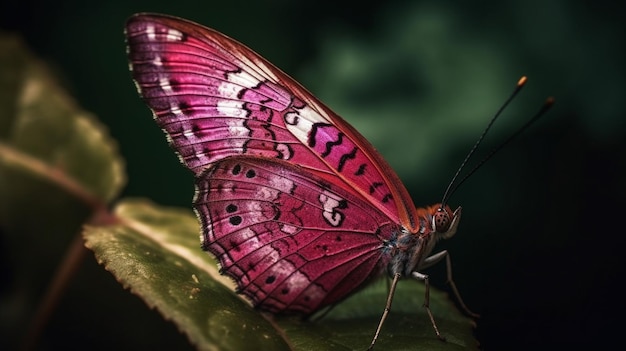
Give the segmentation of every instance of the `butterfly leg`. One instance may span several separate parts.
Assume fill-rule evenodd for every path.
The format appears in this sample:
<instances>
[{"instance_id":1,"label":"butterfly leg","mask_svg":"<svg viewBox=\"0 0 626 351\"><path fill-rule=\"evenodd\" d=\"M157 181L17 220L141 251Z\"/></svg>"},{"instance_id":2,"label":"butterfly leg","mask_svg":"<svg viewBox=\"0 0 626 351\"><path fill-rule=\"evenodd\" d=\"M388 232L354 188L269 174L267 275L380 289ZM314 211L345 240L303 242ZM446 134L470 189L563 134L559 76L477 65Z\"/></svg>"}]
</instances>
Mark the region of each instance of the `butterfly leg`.
<instances>
[{"instance_id":1,"label":"butterfly leg","mask_svg":"<svg viewBox=\"0 0 626 351\"><path fill-rule=\"evenodd\" d=\"M418 280L423 281L425 286L425 296L423 305L428 315L434 330L437 336L440 340L445 341L445 337L441 335L435 321L432 313L429 306L430 295L430 291L429 276L425 274L415 271L411 273L411 276Z\"/></svg>"},{"instance_id":2,"label":"butterfly leg","mask_svg":"<svg viewBox=\"0 0 626 351\"><path fill-rule=\"evenodd\" d=\"M392 302L396 287L401 275L397 272L392 279L385 307L377 328L375 334L369 347L368 346L368 351L373 349L377 339L381 331L382 327L384 323L387 318L390 311Z\"/></svg>"},{"instance_id":3,"label":"butterfly leg","mask_svg":"<svg viewBox=\"0 0 626 351\"><path fill-rule=\"evenodd\" d=\"M466 306L454 281L452 275L452 270L451 259L449 253L445 250L430 256L426 258L420 267L421 269L429 267L437 263L444 258L446 259L447 282L450 286L453 293L457 301L464 312L466 314L472 318L478 318L481 316L473 312Z\"/></svg>"}]
</instances>

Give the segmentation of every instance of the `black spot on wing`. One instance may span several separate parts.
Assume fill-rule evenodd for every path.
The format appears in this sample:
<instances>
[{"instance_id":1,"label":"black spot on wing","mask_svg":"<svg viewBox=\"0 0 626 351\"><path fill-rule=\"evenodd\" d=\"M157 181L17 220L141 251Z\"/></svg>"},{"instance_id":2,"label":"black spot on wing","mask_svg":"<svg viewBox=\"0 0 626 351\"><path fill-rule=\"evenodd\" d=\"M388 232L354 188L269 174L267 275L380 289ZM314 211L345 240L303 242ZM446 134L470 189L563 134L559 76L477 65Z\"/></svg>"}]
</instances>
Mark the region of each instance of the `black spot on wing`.
<instances>
[{"instance_id":1,"label":"black spot on wing","mask_svg":"<svg viewBox=\"0 0 626 351\"><path fill-rule=\"evenodd\" d=\"M344 154L340 158L337 170L340 172L342 172L343 168L344 167L346 162L351 159L355 159L357 151L358 151L357 147L354 147L352 151L350 153Z\"/></svg>"},{"instance_id":2,"label":"black spot on wing","mask_svg":"<svg viewBox=\"0 0 626 351\"><path fill-rule=\"evenodd\" d=\"M375 189L383 185L383 183L381 182L373 182L369 189L370 194L372 194L377 190Z\"/></svg>"},{"instance_id":3,"label":"black spot on wing","mask_svg":"<svg viewBox=\"0 0 626 351\"><path fill-rule=\"evenodd\" d=\"M366 164L364 163L360 165L358 169L353 175L360 176L366 173L365 172Z\"/></svg>"}]
</instances>

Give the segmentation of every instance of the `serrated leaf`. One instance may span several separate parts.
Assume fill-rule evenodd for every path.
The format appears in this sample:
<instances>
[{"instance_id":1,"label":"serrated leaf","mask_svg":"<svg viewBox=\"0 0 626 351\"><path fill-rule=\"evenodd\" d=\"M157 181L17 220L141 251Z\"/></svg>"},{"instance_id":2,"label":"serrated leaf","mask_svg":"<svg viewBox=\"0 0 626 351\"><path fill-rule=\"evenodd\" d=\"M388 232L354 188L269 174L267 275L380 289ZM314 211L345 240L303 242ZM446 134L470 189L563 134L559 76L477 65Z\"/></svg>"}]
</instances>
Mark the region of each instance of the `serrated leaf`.
<instances>
[{"instance_id":1,"label":"serrated leaf","mask_svg":"<svg viewBox=\"0 0 626 351\"><path fill-rule=\"evenodd\" d=\"M84 233L88 248L93 249L99 261L125 286L138 295L150 306L159 310L165 318L173 321L200 350L278 350L282 349L301 350L364 350L369 345L386 299L386 284L382 281L342 302L326 316L316 321L308 321L293 317L276 317L270 322L233 291L231 280L219 275L215 260L199 248L197 220L190 211L159 207L145 201L127 200L118 205L115 212L121 224L108 227L88 227ZM421 305L423 301L423 286L415 282L407 281L400 284L394 300L393 310L380 336L377 349L414 349L447 350L476 349L476 342L472 335L471 322L460 314L448 299L447 294L431 289L431 307L448 342L441 342L435 336L431 325Z\"/></svg>"}]
</instances>

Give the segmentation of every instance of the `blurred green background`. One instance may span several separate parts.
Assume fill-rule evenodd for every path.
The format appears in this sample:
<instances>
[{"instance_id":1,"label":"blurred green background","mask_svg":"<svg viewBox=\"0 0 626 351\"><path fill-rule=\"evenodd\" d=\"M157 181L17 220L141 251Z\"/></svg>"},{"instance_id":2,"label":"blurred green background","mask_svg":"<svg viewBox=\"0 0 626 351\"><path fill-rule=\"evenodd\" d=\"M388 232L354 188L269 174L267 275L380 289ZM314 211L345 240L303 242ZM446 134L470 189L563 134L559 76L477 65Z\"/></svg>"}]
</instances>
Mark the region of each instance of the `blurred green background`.
<instances>
[{"instance_id":1,"label":"blurred green background","mask_svg":"<svg viewBox=\"0 0 626 351\"><path fill-rule=\"evenodd\" d=\"M465 207L460 229L456 237L439 245L452 253L455 279L469 307L481 314L476 331L477 338L486 350L522 350L560 347L601 349L617 342L624 326L625 301L623 288L625 235L619 219L625 197L625 84L624 3L607 1L451 1L445 2L396 0L383 2L293 1L107 1L3 1L0 6L0 29L21 35L30 48L56 70L57 74L82 107L96 114L119 142L120 153L126 158L129 181L123 195L147 197L161 204L189 207L193 191L192 175L181 166L136 92L127 69L123 31L124 20L134 12L160 12L187 18L222 31L252 48L299 81L364 134L378 148L403 179L418 206L438 202L456 167L521 75L529 76L529 83L485 141L483 155L530 117L550 94L558 101L546 117L483 167L451 198L450 205ZM183 335L123 288L89 256L53 317L40 344L40 350L86 348L94 350L117 348L191 349ZM10 258L15 255L35 255L40 248L17 253L2 239L0 243L0 272L1 340L13 340L25 326L34 303L45 287L56 262L33 269L27 285ZM445 288L445 271L440 266L429 271L436 286ZM71 233L57 247L44 248L61 255Z\"/></svg>"}]
</instances>

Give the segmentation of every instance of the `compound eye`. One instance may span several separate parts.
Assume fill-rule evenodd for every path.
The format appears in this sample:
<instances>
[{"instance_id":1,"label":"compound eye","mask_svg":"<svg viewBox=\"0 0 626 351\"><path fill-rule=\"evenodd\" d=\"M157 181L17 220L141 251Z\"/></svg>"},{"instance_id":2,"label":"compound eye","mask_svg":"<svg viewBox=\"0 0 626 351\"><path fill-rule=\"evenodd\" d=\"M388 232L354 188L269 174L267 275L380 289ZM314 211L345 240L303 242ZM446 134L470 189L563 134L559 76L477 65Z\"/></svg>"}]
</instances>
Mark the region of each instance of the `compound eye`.
<instances>
[{"instance_id":1,"label":"compound eye","mask_svg":"<svg viewBox=\"0 0 626 351\"><path fill-rule=\"evenodd\" d=\"M450 217L448 213L448 212L441 208L439 208L435 213L433 217L433 222L434 228L436 232L443 233L447 231L449 229L451 221Z\"/></svg>"}]
</instances>

